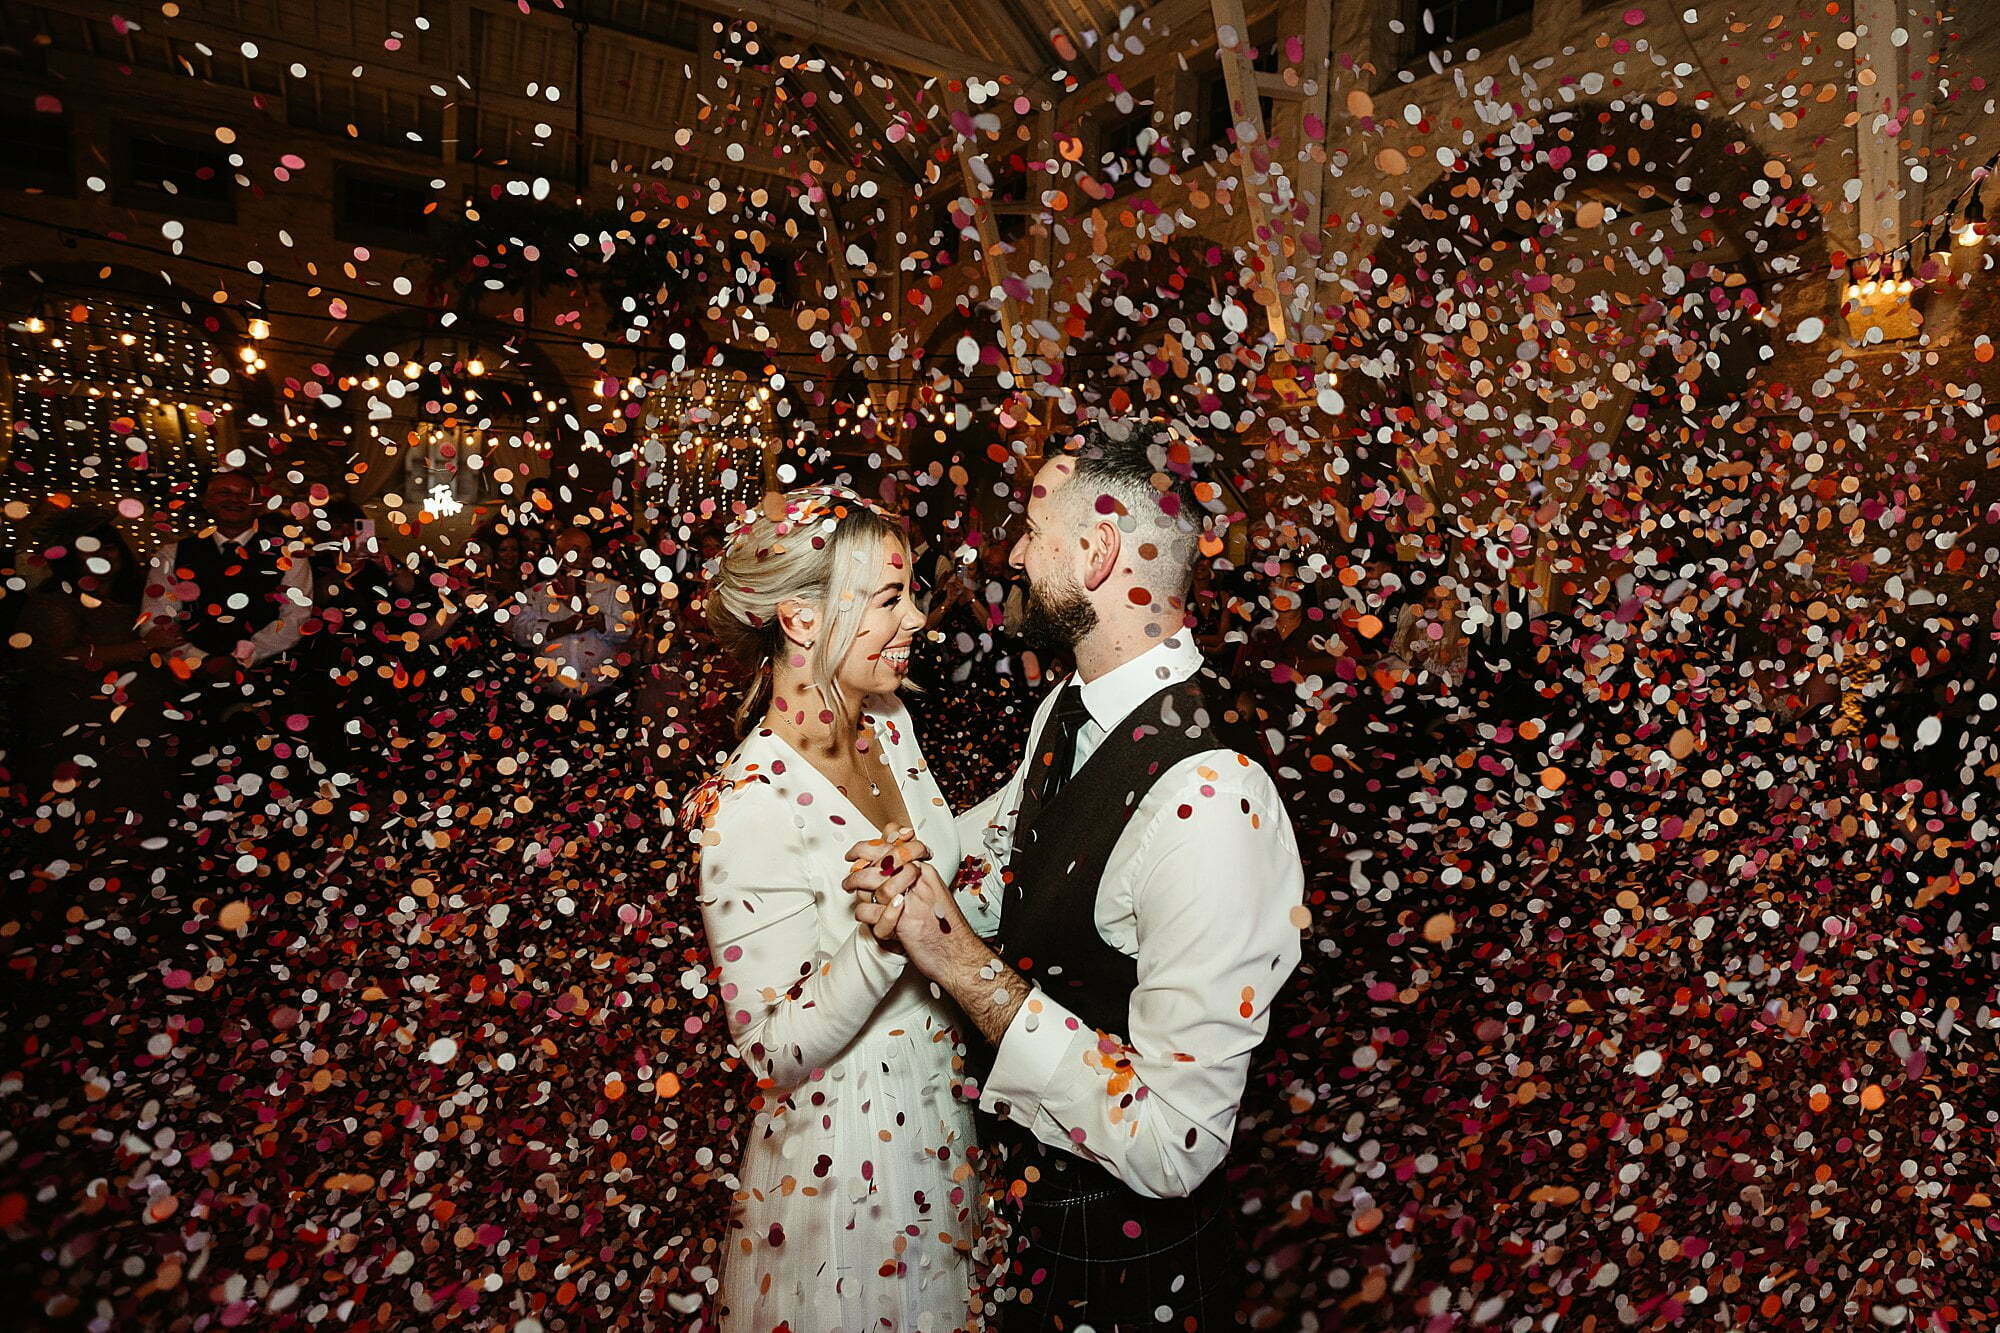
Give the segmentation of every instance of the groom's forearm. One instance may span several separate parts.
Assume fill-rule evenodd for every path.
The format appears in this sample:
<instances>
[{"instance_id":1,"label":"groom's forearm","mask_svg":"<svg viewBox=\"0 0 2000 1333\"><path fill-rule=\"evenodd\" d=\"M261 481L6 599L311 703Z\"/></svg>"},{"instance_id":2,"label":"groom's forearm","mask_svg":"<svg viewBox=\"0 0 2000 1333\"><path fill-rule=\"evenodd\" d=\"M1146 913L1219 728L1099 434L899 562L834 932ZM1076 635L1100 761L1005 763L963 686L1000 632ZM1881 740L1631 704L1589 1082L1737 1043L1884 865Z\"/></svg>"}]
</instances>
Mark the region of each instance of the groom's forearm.
<instances>
[{"instance_id":1,"label":"groom's forearm","mask_svg":"<svg viewBox=\"0 0 2000 1333\"><path fill-rule=\"evenodd\" d=\"M975 938L937 979L958 1006L978 1027L990 1045L997 1046L1031 991L1029 983Z\"/></svg>"}]
</instances>

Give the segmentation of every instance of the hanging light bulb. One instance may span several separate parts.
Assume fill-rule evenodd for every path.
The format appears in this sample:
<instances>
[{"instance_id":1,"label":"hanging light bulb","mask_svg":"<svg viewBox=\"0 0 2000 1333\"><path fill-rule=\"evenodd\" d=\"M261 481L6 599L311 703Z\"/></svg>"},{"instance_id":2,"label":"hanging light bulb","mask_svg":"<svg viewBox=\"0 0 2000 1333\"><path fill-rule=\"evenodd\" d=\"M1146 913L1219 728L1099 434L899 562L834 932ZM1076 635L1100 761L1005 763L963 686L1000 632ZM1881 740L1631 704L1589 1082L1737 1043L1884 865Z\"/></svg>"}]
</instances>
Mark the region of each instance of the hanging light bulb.
<instances>
[{"instance_id":1,"label":"hanging light bulb","mask_svg":"<svg viewBox=\"0 0 2000 1333\"><path fill-rule=\"evenodd\" d=\"M466 362L466 373L471 376L481 376L486 372L482 359L475 357Z\"/></svg>"},{"instance_id":2,"label":"hanging light bulb","mask_svg":"<svg viewBox=\"0 0 2000 1333\"><path fill-rule=\"evenodd\" d=\"M29 317L24 324L25 330L32 334L40 334L45 332L47 328L47 322L37 313Z\"/></svg>"},{"instance_id":3,"label":"hanging light bulb","mask_svg":"<svg viewBox=\"0 0 2000 1333\"><path fill-rule=\"evenodd\" d=\"M1975 187L1967 203L1962 223L1957 235L1957 243L1961 246L1971 246L1986 234L1986 211L1979 189Z\"/></svg>"},{"instance_id":4,"label":"hanging light bulb","mask_svg":"<svg viewBox=\"0 0 2000 1333\"><path fill-rule=\"evenodd\" d=\"M406 378L413 380L419 378L423 369L415 359L406 359L403 364L403 372Z\"/></svg>"},{"instance_id":5,"label":"hanging light bulb","mask_svg":"<svg viewBox=\"0 0 2000 1333\"><path fill-rule=\"evenodd\" d=\"M258 313L247 321L246 330L250 338L259 341L269 338L272 330L266 315L268 308L268 294L269 278L261 278L255 308Z\"/></svg>"}]
</instances>

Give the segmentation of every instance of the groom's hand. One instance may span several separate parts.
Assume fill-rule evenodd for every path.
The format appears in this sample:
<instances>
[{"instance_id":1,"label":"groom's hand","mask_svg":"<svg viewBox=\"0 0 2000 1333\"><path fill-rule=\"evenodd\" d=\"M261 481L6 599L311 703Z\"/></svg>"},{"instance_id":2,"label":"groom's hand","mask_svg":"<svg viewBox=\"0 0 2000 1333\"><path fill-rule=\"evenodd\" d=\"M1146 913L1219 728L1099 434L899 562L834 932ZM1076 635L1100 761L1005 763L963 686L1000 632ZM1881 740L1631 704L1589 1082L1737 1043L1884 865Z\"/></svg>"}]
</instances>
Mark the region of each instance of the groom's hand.
<instances>
[{"instance_id":1,"label":"groom's hand","mask_svg":"<svg viewBox=\"0 0 2000 1333\"><path fill-rule=\"evenodd\" d=\"M905 953L923 974L944 989L990 1044L999 1045L1031 989L1026 979L1009 967L973 932L950 889L928 861L916 864L913 883L898 901L902 910L896 933Z\"/></svg>"},{"instance_id":2,"label":"groom's hand","mask_svg":"<svg viewBox=\"0 0 2000 1333\"><path fill-rule=\"evenodd\" d=\"M943 980L948 972L969 965L976 969L991 953L975 935L952 894L930 862L920 861L891 877L885 896L896 894L906 875L910 877L898 900L903 908L896 935L913 962L934 979Z\"/></svg>"}]
</instances>

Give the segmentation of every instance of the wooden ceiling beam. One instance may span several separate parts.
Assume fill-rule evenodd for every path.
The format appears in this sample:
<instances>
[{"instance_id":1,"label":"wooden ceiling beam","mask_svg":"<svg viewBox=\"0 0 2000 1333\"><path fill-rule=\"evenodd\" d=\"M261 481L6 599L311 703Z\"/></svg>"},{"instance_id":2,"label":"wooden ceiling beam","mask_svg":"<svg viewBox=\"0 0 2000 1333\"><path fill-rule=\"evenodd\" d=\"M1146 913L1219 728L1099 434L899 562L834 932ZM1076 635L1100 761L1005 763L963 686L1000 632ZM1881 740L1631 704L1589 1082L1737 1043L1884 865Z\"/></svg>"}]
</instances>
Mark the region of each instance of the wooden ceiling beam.
<instances>
[{"instance_id":1,"label":"wooden ceiling beam","mask_svg":"<svg viewBox=\"0 0 2000 1333\"><path fill-rule=\"evenodd\" d=\"M858 144L877 147L885 161L906 184L913 184L922 178L920 168L908 155L903 145L890 140L883 125L869 111L865 100L846 87L839 85L824 69L811 69L800 63L785 72L787 76L815 98L815 112L824 107L824 115L836 123L835 127ZM854 135L857 128L863 135Z\"/></svg>"},{"instance_id":2,"label":"wooden ceiling beam","mask_svg":"<svg viewBox=\"0 0 2000 1333\"><path fill-rule=\"evenodd\" d=\"M369 63L362 78L373 87L436 100L435 88L444 88L447 113L465 104L527 123L551 123L559 135L569 133L573 123L561 104L550 104L517 92L497 91L477 71L455 67L469 54L451 38L444 63L453 67L418 68L413 62ZM696 134L685 148L672 143L672 122L649 122L586 109L585 132L613 135L649 150L655 160L664 157L762 178L774 185L796 185L799 172L776 163L756 160L747 152L743 161L730 160L721 144L711 148ZM132 23L132 30L154 38L196 42L220 53L234 53L246 38L254 35L263 61L303 64L318 79L346 78L353 65L327 57L325 53L288 43L284 37L226 29L188 17L149 17L142 23ZM108 24L122 8L113 0L60 0L65 14ZM521 17L516 9L492 7L487 0L469 0L452 14L458 18L476 7L497 23ZM860 174L885 186L901 186L897 177L863 170ZM451 117L444 137L456 138L460 132L460 119ZM299 83L287 74L287 85ZM633 165L649 168L652 162Z\"/></svg>"},{"instance_id":3,"label":"wooden ceiling beam","mask_svg":"<svg viewBox=\"0 0 2000 1333\"><path fill-rule=\"evenodd\" d=\"M878 359L881 353L875 325L871 322L867 305L863 299L847 256L847 241L832 208L832 200L822 181L810 178L806 184L807 196L823 229L826 254L837 291L840 314L839 327L854 337L859 354Z\"/></svg>"},{"instance_id":4,"label":"wooden ceiling beam","mask_svg":"<svg viewBox=\"0 0 2000 1333\"><path fill-rule=\"evenodd\" d=\"M1007 0L960 0L967 17L974 17L983 23L1008 50L1012 59L1026 69L1051 68L1056 61L1055 53L1044 34L1032 33L1021 23Z\"/></svg>"},{"instance_id":5,"label":"wooden ceiling beam","mask_svg":"<svg viewBox=\"0 0 2000 1333\"><path fill-rule=\"evenodd\" d=\"M478 10L494 20L511 22L525 27L542 29L566 43L572 39L574 16L568 13L538 9L527 11L505 0L453 0L455 4ZM632 39L651 48L661 56L683 61L691 77L703 66L704 58L700 53L679 46L664 34L589 13L585 18L589 29ZM752 85L769 86L777 81L775 77L759 68L731 66L727 72L732 80Z\"/></svg>"},{"instance_id":6,"label":"wooden ceiling beam","mask_svg":"<svg viewBox=\"0 0 2000 1333\"><path fill-rule=\"evenodd\" d=\"M1290 233L1290 191L1282 171L1273 171L1272 149L1261 106L1256 71L1249 57L1249 24L1241 0L1209 0L1236 133L1234 156L1241 170L1242 190L1249 207L1254 243L1264 257L1263 298L1271 332L1280 345L1290 341L1297 316L1295 282L1287 278L1284 240ZM1307 260L1303 250L1294 248L1299 262Z\"/></svg>"},{"instance_id":7,"label":"wooden ceiling beam","mask_svg":"<svg viewBox=\"0 0 2000 1333\"><path fill-rule=\"evenodd\" d=\"M1164 0L1144 10L1100 44L1098 73L1059 99L1057 104L1058 122L1066 122L1115 96L1119 90L1129 90L1216 44L1216 26L1208 0ZM1250 9L1249 21L1257 21L1276 7L1276 0L1263 0ZM1129 44L1136 39L1141 49L1132 51ZM1112 58L1114 52L1124 52L1122 58Z\"/></svg>"},{"instance_id":8,"label":"wooden ceiling beam","mask_svg":"<svg viewBox=\"0 0 2000 1333\"><path fill-rule=\"evenodd\" d=\"M956 134L958 160L968 189L979 196L972 201L981 257L991 296L999 302L1003 348L1015 388L1023 387L1020 358L1027 348L1026 326L1019 303L1007 292L1006 283L1009 274L989 191L982 184L972 165L973 157L982 155L974 138L978 133L975 125L970 135ZM973 110L961 90L947 91L946 110L971 122Z\"/></svg>"},{"instance_id":9,"label":"wooden ceiling beam","mask_svg":"<svg viewBox=\"0 0 2000 1333\"><path fill-rule=\"evenodd\" d=\"M739 19L752 19L800 39L876 63L933 78L946 79L980 78L1005 81L1026 90L1037 81L1030 70L976 56L900 29L862 19L802 0L689 0L695 8Z\"/></svg>"}]
</instances>

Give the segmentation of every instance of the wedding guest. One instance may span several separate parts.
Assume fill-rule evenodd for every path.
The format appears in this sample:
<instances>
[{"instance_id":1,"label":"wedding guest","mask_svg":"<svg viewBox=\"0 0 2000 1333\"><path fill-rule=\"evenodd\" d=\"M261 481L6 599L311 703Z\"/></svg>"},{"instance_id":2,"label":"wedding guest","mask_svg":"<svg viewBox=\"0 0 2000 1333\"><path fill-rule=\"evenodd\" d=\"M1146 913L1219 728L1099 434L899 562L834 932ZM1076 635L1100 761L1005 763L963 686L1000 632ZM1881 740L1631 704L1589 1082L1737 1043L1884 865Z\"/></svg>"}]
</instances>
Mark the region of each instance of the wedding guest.
<instances>
[{"instance_id":1,"label":"wedding guest","mask_svg":"<svg viewBox=\"0 0 2000 1333\"><path fill-rule=\"evenodd\" d=\"M268 701L276 686L274 667L296 646L313 608L313 580L306 552L259 524L256 483L244 472L222 472L210 479L203 491L202 506L211 521L204 529L163 545L152 555L138 622L147 646L165 658L176 677L196 683L186 701L194 712L213 717L247 702Z\"/></svg>"},{"instance_id":2,"label":"wedding guest","mask_svg":"<svg viewBox=\"0 0 2000 1333\"><path fill-rule=\"evenodd\" d=\"M133 825L160 805L156 731L162 703L157 677L138 670L151 653L135 629L142 588L139 564L107 511L83 504L56 513L38 529L33 544L49 576L26 596L15 631L35 706L18 710L23 784L36 795L64 783L100 817L113 814Z\"/></svg>"},{"instance_id":3,"label":"wedding guest","mask_svg":"<svg viewBox=\"0 0 2000 1333\"><path fill-rule=\"evenodd\" d=\"M602 694L617 681L625 664L620 650L632 637L637 619L629 587L600 571L589 530L571 525L556 537L552 557L554 575L528 589L515 605L508 623L515 641L535 651L535 671L545 693L590 698Z\"/></svg>"}]
</instances>

